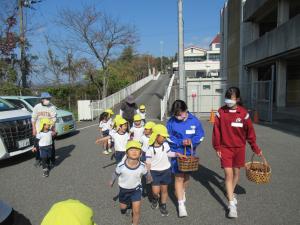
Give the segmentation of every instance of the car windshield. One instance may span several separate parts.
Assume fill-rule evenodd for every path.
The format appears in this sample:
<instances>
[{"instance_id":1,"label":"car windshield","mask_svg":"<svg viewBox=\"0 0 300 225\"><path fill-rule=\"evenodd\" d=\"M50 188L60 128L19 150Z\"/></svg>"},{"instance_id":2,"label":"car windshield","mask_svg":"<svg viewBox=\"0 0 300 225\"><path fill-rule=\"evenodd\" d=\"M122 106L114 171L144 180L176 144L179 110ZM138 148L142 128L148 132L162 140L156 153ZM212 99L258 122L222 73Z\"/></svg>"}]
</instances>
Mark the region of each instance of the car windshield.
<instances>
[{"instance_id":1,"label":"car windshield","mask_svg":"<svg viewBox=\"0 0 300 225\"><path fill-rule=\"evenodd\" d=\"M23 99L27 102L33 107L39 103L40 103L41 99L40 101L40 98L25 98L27 99Z\"/></svg>"},{"instance_id":2,"label":"car windshield","mask_svg":"<svg viewBox=\"0 0 300 225\"><path fill-rule=\"evenodd\" d=\"M17 107L12 104L8 102L3 99L0 98L0 111L4 111L13 110L19 109Z\"/></svg>"}]
</instances>

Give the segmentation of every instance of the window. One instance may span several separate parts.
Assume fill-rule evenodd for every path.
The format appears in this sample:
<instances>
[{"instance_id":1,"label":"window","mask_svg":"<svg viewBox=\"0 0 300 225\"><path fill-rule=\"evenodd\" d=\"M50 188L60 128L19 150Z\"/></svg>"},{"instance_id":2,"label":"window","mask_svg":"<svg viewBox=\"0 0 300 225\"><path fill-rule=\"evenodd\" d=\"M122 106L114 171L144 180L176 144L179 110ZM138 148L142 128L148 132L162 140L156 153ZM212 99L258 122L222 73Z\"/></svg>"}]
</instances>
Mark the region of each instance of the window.
<instances>
[{"instance_id":1,"label":"window","mask_svg":"<svg viewBox=\"0 0 300 225\"><path fill-rule=\"evenodd\" d=\"M31 112L33 112L26 106L27 105L20 100L14 99L9 99L6 101L8 101L13 104L17 107L21 109L24 108L28 111Z\"/></svg>"},{"instance_id":2,"label":"window","mask_svg":"<svg viewBox=\"0 0 300 225\"><path fill-rule=\"evenodd\" d=\"M40 103L41 99L39 98L28 98L24 100L27 102L33 107L39 103Z\"/></svg>"},{"instance_id":3,"label":"window","mask_svg":"<svg viewBox=\"0 0 300 225\"><path fill-rule=\"evenodd\" d=\"M210 90L211 88L211 86L209 85L203 85L203 90Z\"/></svg>"},{"instance_id":4,"label":"window","mask_svg":"<svg viewBox=\"0 0 300 225\"><path fill-rule=\"evenodd\" d=\"M206 56L186 56L185 58L184 56L184 61L187 62L198 62L205 61L206 60Z\"/></svg>"},{"instance_id":5,"label":"window","mask_svg":"<svg viewBox=\"0 0 300 225\"><path fill-rule=\"evenodd\" d=\"M17 110L16 109L18 108L16 107L7 101L3 100L5 99L0 99L0 111Z\"/></svg>"},{"instance_id":6,"label":"window","mask_svg":"<svg viewBox=\"0 0 300 225\"><path fill-rule=\"evenodd\" d=\"M215 92L221 94L223 93L223 89L215 89Z\"/></svg>"},{"instance_id":7,"label":"window","mask_svg":"<svg viewBox=\"0 0 300 225\"><path fill-rule=\"evenodd\" d=\"M216 43L218 44L215 44L215 48L220 48L221 47L220 43Z\"/></svg>"},{"instance_id":8,"label":"window","mask_svg":"<svg viewBox=\"0 0 300 225\"><path fill-rule=\"evenodd\" d=\"M209 60L214 61L219 61L220 59L220 54L209 54Z\"/></svg>"}]
</instances>

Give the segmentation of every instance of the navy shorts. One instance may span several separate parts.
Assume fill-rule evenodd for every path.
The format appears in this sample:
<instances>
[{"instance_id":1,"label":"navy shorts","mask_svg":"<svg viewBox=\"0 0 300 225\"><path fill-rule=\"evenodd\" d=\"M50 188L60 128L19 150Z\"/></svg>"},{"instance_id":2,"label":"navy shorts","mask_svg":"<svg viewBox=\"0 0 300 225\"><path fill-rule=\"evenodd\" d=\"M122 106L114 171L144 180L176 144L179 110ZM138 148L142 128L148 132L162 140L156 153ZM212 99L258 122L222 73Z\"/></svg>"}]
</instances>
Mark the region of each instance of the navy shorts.
<instances>
[{"instance_id":1,"label":"navy shorts","mask_svg":"<svg viewBox=\"0 0 300 225\"><path fill-rule=\"evenodd\" d=\"M115 155L116 163L120 163L122 160L125 154L125 152L117 151L116 150Z\"/></svg>"},{"instance_id":2,"label":"navy shorts","mask_svg":"<svg viewBox=\"0 0 300 225\"><path fill-rule=\"evenodd\" d=\"M39 147L40 158L50 158L52 154L51 155L52 149L52 145L48 146L45 146Z\"/></svg>"},{"instance_id":3,"label":"navy shorts","mask_svg":"<svg viewBox=\"0 0 300 225\"><path fill-rule=\"evenodd\" d=\"M153 186L164 185L169 185L171 182L172 181L171 176L171 170L169 167L169 169L161 171L150 170L152 178L153 179L152 184Z\"/></svg>"},{"instance_id":4,"label":"navy shorts","mask_svg":"<svg viewBox=\"0 0 300 225\"><path fill-rule=\"evenodd\" d=\"M106 131L102 131L102 136L105 137L109 135L109 130L104 130Z\"/></svg>"},{"instance_id":5,"label":"navy shorts","mask_svg":"<svg viewBox=\"0 0 300 225\"><path fill-rule=\"evenodd\" d=\"M142 195L142 187L140 184L139 186L133 189L126 189L119 187L120 188L119 195L119 202L127 205L131 203L132 202L141 201Z\"/></svg>"}]
</instances>

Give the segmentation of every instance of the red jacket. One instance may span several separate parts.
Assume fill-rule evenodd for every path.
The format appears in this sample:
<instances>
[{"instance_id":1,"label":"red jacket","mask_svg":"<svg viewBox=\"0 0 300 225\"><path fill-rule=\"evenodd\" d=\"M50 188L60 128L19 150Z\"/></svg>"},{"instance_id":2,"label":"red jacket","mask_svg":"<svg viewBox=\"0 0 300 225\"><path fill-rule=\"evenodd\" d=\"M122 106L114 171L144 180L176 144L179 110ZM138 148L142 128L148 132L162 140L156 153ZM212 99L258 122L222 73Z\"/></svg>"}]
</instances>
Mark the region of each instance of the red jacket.
<instances>
[{"instance_id":1,"label":"red jacket","mask_svg":"<svg viewBox=\"0 0 300 225\"><path fill-rule=\"evenodd\" d=\"M223 106L217 111L213 131L213 136L212 140L213 146L216 151L220 151L223 148L228 148L245 147L247 140L251 147L254 152L258 154L261 150L259 148L256 143L256 137L254 129L249 115L246 109L239 105L236 110L230 110L227 106Z\"/></svg>"}]
</instances>

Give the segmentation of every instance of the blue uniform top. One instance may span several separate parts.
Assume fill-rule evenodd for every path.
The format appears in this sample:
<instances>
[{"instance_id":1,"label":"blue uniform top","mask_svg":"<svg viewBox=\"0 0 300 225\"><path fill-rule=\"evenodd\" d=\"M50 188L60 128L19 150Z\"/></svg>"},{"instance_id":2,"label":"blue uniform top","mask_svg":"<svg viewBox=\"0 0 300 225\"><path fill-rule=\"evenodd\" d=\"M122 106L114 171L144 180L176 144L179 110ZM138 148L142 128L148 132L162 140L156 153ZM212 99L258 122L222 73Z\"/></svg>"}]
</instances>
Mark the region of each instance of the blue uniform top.
<instances>
[{"instance_id":1,"label":"blue uniform top","mask_svg":"<svg viewBox=\"0 0 300 225\"><path fill-rule=\"evenodd\" d=\"M170 118L167 123L167 127L169 135L170 136L168 141L171 149L171 151L178 152L182 154L184 154L184 147L182 142L186 139L191 139L193 146L193 152L195 155L195 151L197 147L204 138L204 131L202 127L201 122L195 116L188 112L188 118L184 121L177 120L175 117ZM186 147L186 153L187 155L191 155L191 151L190 147Z\"/></svg>"}]
</instances>

